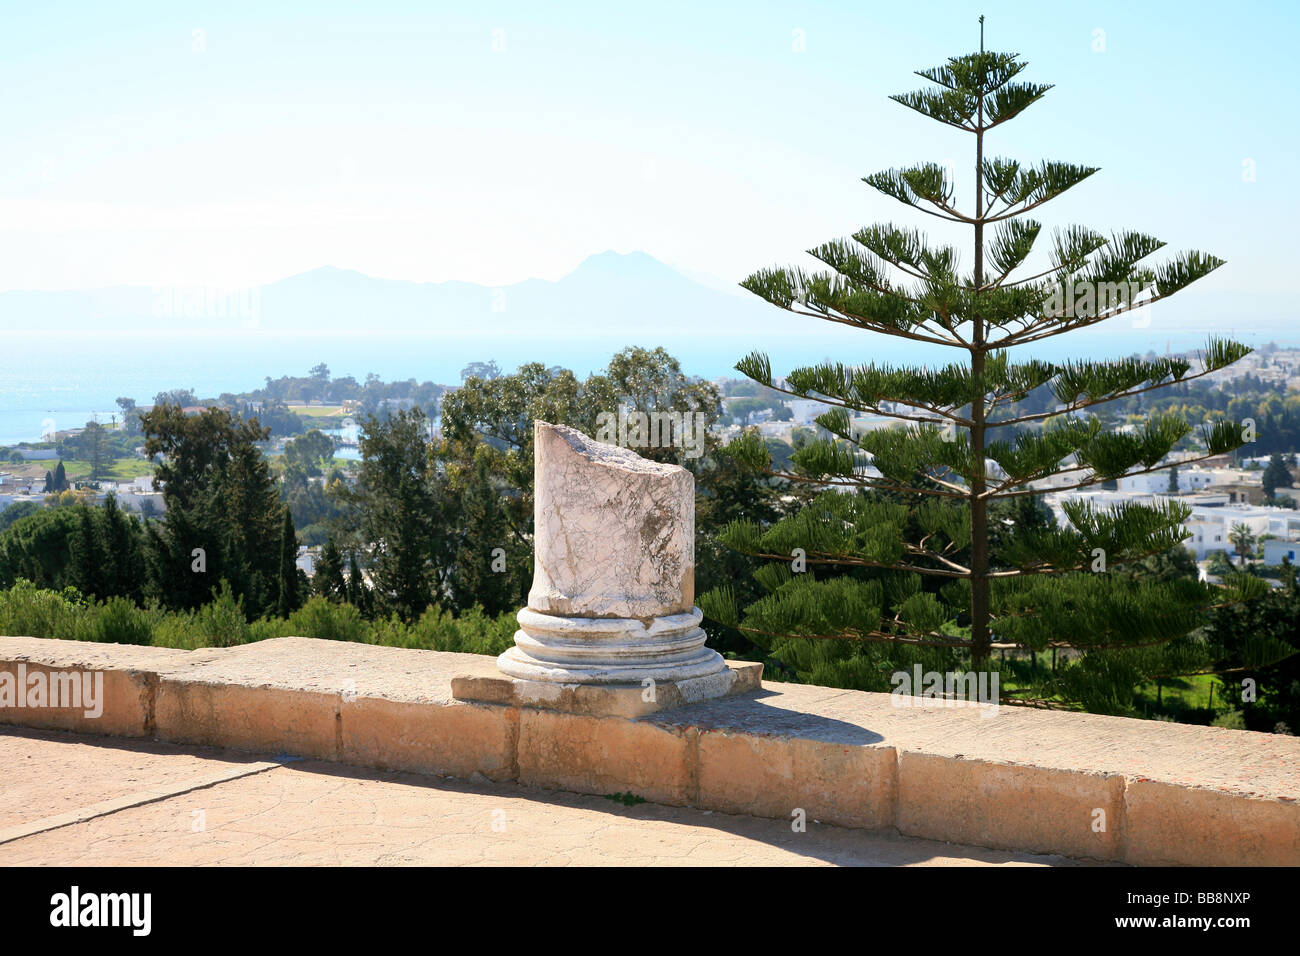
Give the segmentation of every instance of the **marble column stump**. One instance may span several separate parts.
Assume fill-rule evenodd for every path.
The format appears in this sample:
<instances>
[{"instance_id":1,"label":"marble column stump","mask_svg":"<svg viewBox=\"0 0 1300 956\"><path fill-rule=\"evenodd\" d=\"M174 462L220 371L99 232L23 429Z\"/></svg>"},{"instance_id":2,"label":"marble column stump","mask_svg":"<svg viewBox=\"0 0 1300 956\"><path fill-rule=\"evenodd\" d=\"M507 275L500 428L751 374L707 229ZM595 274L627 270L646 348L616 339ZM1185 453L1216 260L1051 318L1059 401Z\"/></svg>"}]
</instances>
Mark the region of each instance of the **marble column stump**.
<instances>
[{"instance_id":1,"label":"marble column stump","mask_svg":"<svg viewBox=\"0 0 1300 956\"><path fill-rule=\"evenodd\" d=\"M575 712L631 716L758 688L761 664L730 664L705 644L701 610L694 606L694 479L684 467L647 461L631 450L598 442L573 428L536 421L535 432L534 576L526 607L519 612L515 646L497 658L500 676L472 675L453 680L453 694L461 699L545 707Z\"/></svg>"}]
</instances>

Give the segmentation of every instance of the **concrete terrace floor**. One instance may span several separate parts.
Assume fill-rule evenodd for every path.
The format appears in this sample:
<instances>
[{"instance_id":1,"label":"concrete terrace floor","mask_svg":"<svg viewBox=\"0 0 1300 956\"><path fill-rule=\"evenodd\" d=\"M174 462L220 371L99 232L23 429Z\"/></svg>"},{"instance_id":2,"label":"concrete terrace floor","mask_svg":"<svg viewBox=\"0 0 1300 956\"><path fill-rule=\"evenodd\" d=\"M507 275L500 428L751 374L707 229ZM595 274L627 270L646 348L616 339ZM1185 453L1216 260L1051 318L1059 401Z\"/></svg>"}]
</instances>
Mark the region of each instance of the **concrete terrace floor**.
<instances>
[{"instance_id":1,"label":"concrete terrace floor","mask_svg":"<svg viewBox=\"0 0 1300 956\"><path fill-rule=\"evenodd\" d=\"M795 833L789 822L644 803L628 807L605 798L478 780L373 771L323 761L279 760L222 750L7 727L0 729L0 865L128 866L133 865L610 865L614 866L845 865L853 866L1082 865L1064 857L992 850L819 824L809 819L806 832Z\"/></svg>"}]
</instances>

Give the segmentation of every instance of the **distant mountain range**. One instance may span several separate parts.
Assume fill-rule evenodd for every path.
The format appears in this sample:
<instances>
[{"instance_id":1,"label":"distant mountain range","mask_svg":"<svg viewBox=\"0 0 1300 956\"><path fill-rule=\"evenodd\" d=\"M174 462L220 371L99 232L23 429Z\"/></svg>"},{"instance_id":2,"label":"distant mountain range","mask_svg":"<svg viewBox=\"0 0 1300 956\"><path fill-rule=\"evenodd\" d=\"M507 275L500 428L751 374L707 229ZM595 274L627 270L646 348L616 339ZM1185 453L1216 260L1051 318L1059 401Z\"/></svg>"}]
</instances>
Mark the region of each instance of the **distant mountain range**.
<instances>
[{"instance_id":1,"label":"distant mountain range","mask_svg":"<svg viewBox=\"0 0 1300 956\"><path fill-rule=\"evenodd\" d=\"M323 267L250 290L232 291L200 288L156 289L123 286L89 291L0 293L0 314L9 328L88 330L110 326L128 330L175 328L179 322L194 329L255 328L270 332L358 332L439 333L472 336L609 334L648 327L662 333L732 334L763 325L779 331L789 317L749 294L731 295L684 275L645 253L619 254L611 251L591 256L559 281L532 279L497 288L456 281L429 283L374 278L352 270Z\"/></svg>"},{"instance_id":2,"label":"distant mountain range","mask_svg":"<svg viewBox=\"0 0 1300 956\"><path fill-rule=\"evenodd\" d=\"M661 343L684 354L726 356L726 367L752 349L795 348L801 362L830 356L849 361L916 359L952 361L953 354L810 319L798 319L741 290L731 295L717 281L687 276L642 251L622 254L610 251L591 256L559 281L531 279L497 288L459 281L428 283L374 278L352 270L323 267L247 291L115 287L89 291L0 293L0 329L46 332L100 330L125 333L167 329L218 332L256 330L267 333L416 337L454 340L479 355L507 354L512 344L551 340L570 349L641 342ZM1242 294L1192 288L1152 309L1148 326L1122 319L1035 346L1035 357L1058 359L1074 356L1176 351L1201 346L1209 333L1236 335L1252 346L1273 340L1284 346L1300 341L1292 296L1276 293ZM1032 357L1023 349L1016 358Z\"/></svg>"}]
</instances>

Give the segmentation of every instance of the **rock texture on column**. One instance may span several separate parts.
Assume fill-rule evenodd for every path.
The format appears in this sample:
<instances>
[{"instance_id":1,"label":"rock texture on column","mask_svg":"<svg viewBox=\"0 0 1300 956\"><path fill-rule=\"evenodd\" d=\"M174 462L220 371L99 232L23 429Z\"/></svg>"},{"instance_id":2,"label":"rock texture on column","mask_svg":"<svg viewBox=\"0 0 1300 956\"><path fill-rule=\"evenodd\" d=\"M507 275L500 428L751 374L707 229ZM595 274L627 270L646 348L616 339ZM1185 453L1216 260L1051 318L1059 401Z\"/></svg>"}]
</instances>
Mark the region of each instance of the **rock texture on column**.
<instances>
[{"instance_id":1,"label":"rock texture on column","mask_svg":"<svg viewBox=\"0 0 1300 956\"><path fill-rule=\"evenodd\" d=\"M535 572L527 607L519 612L515 646L498 658L499 670L517 679L565 684L640 684L647 680L686 682L687 699L717 696L729 692L736 677L719 654L705 647L701 611L694 606L694 481L686 468L649 461L626 449L598 442L571 428L535 421Z\"/></svg>"}]
</instances>

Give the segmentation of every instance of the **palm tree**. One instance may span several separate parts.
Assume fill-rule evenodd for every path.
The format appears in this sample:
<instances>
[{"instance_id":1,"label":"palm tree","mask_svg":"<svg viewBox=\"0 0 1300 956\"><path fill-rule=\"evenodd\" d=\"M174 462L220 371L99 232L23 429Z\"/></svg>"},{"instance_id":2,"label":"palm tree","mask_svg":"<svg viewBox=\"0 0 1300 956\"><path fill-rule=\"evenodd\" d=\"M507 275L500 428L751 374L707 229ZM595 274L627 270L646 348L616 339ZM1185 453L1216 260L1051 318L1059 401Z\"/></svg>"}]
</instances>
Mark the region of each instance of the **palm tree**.
<instances>
[{"instance_id":1,"label":"palm tree","mask_svg":"<svg viewBox=\"0 0 1300 956\"><path fill-rule=\"evenodd\" d=\"M1241 566L1245 566L1247 556L1253 555L1257 540L1249 526L1243 523L1238 523L1233 525L1228 536L1230 541L1234 545L1236 553L1241 556Z\"/></svg>"}]
</instances>

